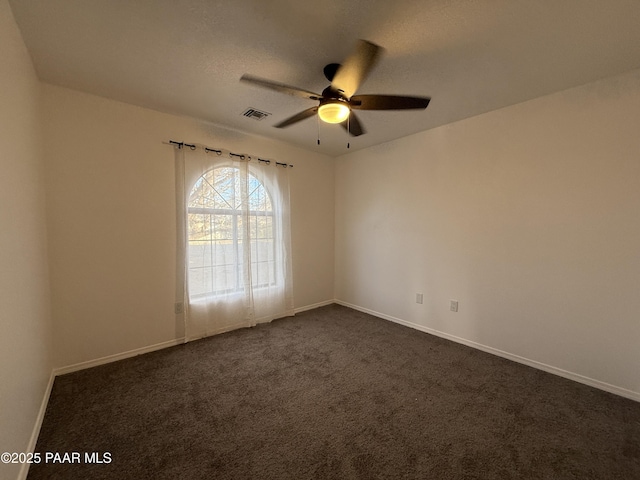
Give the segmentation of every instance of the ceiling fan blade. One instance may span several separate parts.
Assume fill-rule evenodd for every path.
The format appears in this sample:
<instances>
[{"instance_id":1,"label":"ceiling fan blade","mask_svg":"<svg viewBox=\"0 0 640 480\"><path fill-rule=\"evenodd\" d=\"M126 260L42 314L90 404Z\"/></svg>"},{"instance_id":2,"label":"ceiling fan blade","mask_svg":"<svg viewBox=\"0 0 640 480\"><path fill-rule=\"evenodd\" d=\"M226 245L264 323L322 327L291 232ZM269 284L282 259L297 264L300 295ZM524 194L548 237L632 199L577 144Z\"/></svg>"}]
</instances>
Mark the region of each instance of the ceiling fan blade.
<instances>
[{"instance_id":1,"label":"ceiling fan blade","mask_svg":"<svg viewBox=\"0 0 640 480\"><path fill-rule=\"evenodd\" d=\"M256 86L273 90L290 95L313 100L319 100L323 97L319 94L284 84L246 74L240 78L240 81Z\"/></svg>"},{"instance_id":2,"label":"ceiling fan blade","mask_svg":"<svg viewBox=\"0 0 640 480\"><path fill-rule=\"evenodd\" d=\"M307 118L315 115L319 107L312 107L292 116L273 126L277 128L282 128L286 127L303 120Z\"/></svg>"},{"instance_id":3,"label":"ceiling fan blade","mask_svg":"<svg viewBox=\"0 0 640 480\"><path fill-rule=\"evenodd\" d=\"M416 97L387 95L357 95L350 98L350 105L352 109L369 110L393 110L416 109L425 109L428 105L430 101L430 97Z\"/></svg>"},{"instance_id":4,"label":"ceiling fan blade","mask_svg":"<svg viewBox=\"0 0 640 480\"><path fill-rule=\"evenodd\" d=\"M350 112L348 119L340 123L344 129L348 131L352 136L359 136L366 133L360 122L354 113L355 112Z\"/></svg>"},{"instance_id":5,"label":"ceiling fan blade","mask_svg":"<svg viewBox=\"0 0 640 480\"><path fill-rule=\"evenodd\" d=\"M383 50L381 47L365 40L359 40L353 53L347 57L335 74L331 83L331 88L343 93L346 98L351 98L365 79L378 60Z\"/></svg>"}]
</instances>

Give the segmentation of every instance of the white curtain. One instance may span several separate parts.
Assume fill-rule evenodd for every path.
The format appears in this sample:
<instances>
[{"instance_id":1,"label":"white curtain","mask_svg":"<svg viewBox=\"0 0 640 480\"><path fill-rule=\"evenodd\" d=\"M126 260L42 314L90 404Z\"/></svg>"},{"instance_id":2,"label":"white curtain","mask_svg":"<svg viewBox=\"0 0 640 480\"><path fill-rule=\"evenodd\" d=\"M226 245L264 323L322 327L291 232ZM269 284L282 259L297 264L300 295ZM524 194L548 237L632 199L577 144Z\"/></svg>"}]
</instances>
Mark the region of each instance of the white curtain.
<instances>
[{"instance_id":1,"label":"white curtain","mask_svg":"<svg viewBox=\"0 0 640 480\"><path fill-rule=\"evenodd\" d=\"M187 341L242 327L252 326L294 313L291 266L289 189L289 167L253 160L249 157L232 156L227 152L184 146L176 149L176 171L178 250L177 303L184 303L185 337Z\"/></svg>"}]
</instances>

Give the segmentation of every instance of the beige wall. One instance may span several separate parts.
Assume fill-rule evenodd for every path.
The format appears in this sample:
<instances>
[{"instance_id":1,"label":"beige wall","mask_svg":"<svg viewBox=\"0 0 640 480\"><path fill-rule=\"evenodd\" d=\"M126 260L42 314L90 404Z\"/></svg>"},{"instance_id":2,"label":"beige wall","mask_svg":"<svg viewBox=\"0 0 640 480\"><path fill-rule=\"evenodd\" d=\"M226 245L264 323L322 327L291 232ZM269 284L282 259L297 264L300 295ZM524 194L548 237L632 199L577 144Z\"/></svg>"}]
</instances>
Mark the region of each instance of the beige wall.
<instances>
[{"instance_id":1,"label":"beige wall","mask_svg":"<svg viewBox=\"0 0 640 480\"><path fill-rule=\"evenodd\" d=\"M640 283L640 70L437 128L336 159L336 297L343 302L513 356L519 356L582 380L640 399L640 297L638 290ZM449 312L449 299L459 299L459 313ZM416 304L415 293L424 293L424 305Z\"/></svg>"},{"instance_id":2,"label":"beige wall","mask_svg":"<svg viewBox=\"0 0 640 480\"><path fill-rule=\"evenodd\" d=\"M161 113L49 85L43 85L47 181L48 217L56 366L62 367L170 341L181 333L173 312L175 297L175 201L173 148L161 142L170 140L188 141L271 158L296 165L291 171L292 229L295 307L300 308L333 299L334 216L333 159L262 138L228 130L190 119Z\"/></svg>"},{"instance_id":3,"label":"beige wall","mask_svg":"<svg viewBox=\"0 0 640 480\"><path fill-rule=\"evenodd\" d=\"M51 372L51 334L46 239L43 170L40 143L39 115L38 111L40 88L29 57L7 2L0 0L0 305L0 414L0 452L26 452ZM21 465L0 463L0 479L17 478Z\"/></svg>"}]
</instances>

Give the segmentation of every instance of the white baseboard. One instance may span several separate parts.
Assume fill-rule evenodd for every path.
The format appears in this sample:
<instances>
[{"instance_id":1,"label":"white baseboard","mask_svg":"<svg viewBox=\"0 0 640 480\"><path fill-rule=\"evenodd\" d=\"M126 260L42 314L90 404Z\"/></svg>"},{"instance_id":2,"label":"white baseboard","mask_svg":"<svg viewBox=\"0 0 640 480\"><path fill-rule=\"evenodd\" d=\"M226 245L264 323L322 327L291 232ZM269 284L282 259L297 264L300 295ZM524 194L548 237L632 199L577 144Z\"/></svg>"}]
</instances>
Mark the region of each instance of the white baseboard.
<instances>
[{"instance_id":1,"label":"white baseboard","mask_svg":"<svg viewBox=\"0 0 640 480\"><path fill-rule=\"evenodd\" d=\"M510 360L565 378L636 401L640 402L640 392L636 392L584 376L514 354L507 352L456 336L378 312L339 300L335 300L335 303L387 320L430 334L449 340Z\"/></svg>"},{"instance_id":2,"label":"white baseboard","mask_svg":"<svg viewBox=\"0 0 640 480\"><path fill-rule=\"evenodd\" d=\"M41 404L29 442L25 453L34 453L41 428L52 389L55 378L55 375L52 369L43 397ZM18 476L18 480L26 480L30 465L29 463L23 463Z\"/></svg>"},{"instance_id":3,"label":"white baseboard","mask_svg":"<svg viewBox=\"0 0 640 480\"><path fill-rule=\"evenodd\" d=\"M54 369L53 372L55 376L62 375L113 362L147 353L174 346L184 343L184 337L172 340L124 352L107 356Z\"/></svg>"},{"instance_id":4,"label":"white baseboard","mask_svg":"<svg viewBox=\"0 0 640 480\"><path fill-rule=\"evenodd\" d=\"M330 299L332 300L329 300L313 304L301 307L295 308L294 312L297 314L305 311L329 305L336 303L335 299Z\"/></svg>"},{"instance_id":5,"label":"white baseboard","mask_svg":"<svg viewBox=\"0 0 640 480\"><path fill-rule=\"evenodd\" d=\"M189 337L185 340L189 342L195 341L214 336L226 333L228 332L245 328L251 328L251 325L229 325L231 326L226 326L218 328L218 329L203 333L196 336Z\"/></svg>"}]
</instances>

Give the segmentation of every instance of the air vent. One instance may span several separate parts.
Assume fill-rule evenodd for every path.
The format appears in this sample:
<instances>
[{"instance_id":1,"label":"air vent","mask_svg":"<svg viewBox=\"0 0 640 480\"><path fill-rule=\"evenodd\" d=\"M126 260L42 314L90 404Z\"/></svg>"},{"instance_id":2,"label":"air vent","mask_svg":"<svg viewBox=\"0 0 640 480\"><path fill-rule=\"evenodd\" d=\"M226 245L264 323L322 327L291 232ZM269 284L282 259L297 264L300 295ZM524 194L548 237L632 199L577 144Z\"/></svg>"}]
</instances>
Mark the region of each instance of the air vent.
<instances>
[{"instance_id":1,"label":"air vent","mask_svg":"<svg viewBox=\"0 0 640 480\"><path fill-rule=\"evenodd\" d=\"M271 114L267 112L262 111L249 107L243 114L243 116L257 120L262 120Z\"/></svg>"}]
</instances>

